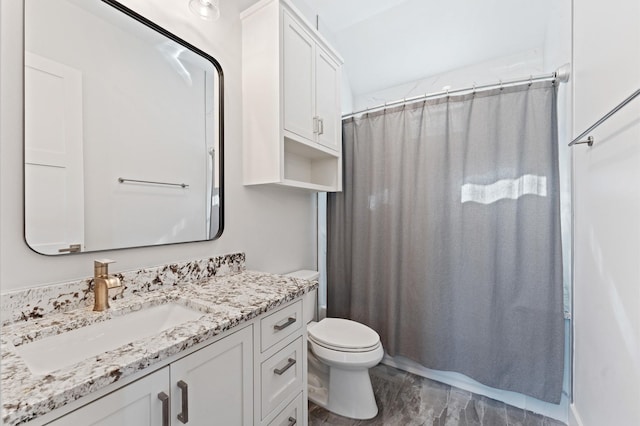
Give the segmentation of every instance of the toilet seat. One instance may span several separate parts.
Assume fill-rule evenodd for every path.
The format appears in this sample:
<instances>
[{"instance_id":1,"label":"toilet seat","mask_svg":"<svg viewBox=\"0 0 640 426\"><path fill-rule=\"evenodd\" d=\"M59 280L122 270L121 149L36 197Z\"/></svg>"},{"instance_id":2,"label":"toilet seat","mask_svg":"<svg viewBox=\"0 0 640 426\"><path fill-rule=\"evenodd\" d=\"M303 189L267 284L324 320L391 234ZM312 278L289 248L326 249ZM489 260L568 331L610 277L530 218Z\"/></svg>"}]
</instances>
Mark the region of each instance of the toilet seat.
<instances>
[{"instance_id":1,"label":"toilet seat","mask_svg":"<svg viewBox=\"0 0 640 426\"><path fill-rule=\"evenodd\" d=\"M365 325L351 320L336 318L325 318L318 323L308 328L308 336L311 341L318 345L328 349L343 352L366 352L376 350L380 345L380 339L378 334L373 330Z\"/></svg>"}]
</instances>

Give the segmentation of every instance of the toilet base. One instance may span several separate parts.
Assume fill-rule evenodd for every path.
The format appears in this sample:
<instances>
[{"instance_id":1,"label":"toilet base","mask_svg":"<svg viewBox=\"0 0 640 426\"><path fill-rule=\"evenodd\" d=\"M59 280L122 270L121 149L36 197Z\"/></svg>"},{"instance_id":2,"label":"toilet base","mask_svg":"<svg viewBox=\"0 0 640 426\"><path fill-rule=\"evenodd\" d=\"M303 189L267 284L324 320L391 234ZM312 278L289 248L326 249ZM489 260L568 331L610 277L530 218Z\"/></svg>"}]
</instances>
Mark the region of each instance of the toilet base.
<instances>
[{"instance_id":1,"label":"toilet base","mask_svg":"<svg viewBox=\"0 0 640 426\"><path fill-rule=\"evenodd\" d=\"M331 412L348 418L365 420L370 419L376 416L378 412L378 408L375 399L368 371L368 369L360 370L345 370L334 367L330 367L329 376L329 386L328 393L326 388L313 386L313 390L311 383L309 388L308 399L317 405L326 409Z\"/></svg>"}]
</instances>

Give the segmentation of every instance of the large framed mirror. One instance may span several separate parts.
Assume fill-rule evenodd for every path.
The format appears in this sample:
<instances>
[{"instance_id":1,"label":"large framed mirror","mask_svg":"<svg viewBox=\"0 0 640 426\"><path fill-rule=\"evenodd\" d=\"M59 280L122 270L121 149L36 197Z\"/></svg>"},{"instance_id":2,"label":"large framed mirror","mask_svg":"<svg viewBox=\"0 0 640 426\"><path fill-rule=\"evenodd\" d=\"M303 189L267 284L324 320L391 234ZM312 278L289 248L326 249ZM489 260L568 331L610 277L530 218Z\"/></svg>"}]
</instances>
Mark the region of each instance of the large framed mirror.
<instances>
[{"instance_id":1,"label":"large framed mirror","mask_svg":"<svg viewBox=\"0 0 640 426\"><path fill-rule=\"evenodd\" d=\"M39 254L53 255L208 240L219 238L223 229L223 75L220 65L214 58L118 3L110 0L24 0L25 8L25 101L24 158L25 238L28 245Z\"/></svg>"}]
</instances>

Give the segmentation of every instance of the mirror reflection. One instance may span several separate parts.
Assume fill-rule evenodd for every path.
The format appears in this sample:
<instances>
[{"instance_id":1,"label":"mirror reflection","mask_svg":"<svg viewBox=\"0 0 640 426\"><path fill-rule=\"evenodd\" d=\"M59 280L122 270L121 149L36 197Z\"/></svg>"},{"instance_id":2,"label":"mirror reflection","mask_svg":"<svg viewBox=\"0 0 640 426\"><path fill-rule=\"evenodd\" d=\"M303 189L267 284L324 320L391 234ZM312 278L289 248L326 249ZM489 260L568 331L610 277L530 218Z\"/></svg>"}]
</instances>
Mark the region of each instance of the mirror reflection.
<instances>
[{"instance_id":1,"label":"mirror reflection","mask_svg":"<svg viewBox=\"0 0 640 426\"><path fill-rule=\"evenodd\" d=\"M29 246L39 253L50 255L215 239L222 231L222 71L216 60L113 1L87 0L25 0L25 238Z\"/></svg>"}]
</instances>

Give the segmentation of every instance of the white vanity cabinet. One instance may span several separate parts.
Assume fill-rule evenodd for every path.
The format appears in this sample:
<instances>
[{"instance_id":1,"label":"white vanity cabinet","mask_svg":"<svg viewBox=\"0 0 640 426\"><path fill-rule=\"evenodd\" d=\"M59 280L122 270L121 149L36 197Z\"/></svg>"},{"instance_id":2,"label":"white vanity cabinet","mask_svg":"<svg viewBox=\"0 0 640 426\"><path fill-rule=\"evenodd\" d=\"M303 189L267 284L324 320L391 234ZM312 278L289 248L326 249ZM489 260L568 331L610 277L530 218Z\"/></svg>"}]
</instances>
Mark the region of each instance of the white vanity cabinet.
<instances>
[{"instance_id":1,"label":"white vanity cabinet","mask_svg":"<svg viewBox=\"0 0 640 426\"><path fill-rule=\"evenodd\" d=\"M48 424L55 426L98 425L103 426L177 426L185 424L200 425L253 425L253 326L248 326L178 360L165 367L80 408Z\"/></svg>"},{"instance_id":2,"label":"white vanity cabinet","mask_svg":"<svg viewBox=\"0 0 640 426\"><path fill-rule=\"evenodd\" d=\"M277 309L254 318L237 331L231 330L214 342L206 344L184 356L176 355L157 370L134 381L112 384L113 389L108 394L105 389L100 396L87 395L88 403L79 404L82 400L75 401L76 407L63 408L31 423L35 425L46 424L56 426L96 425L105 426L161 426L202 425L241 426L306 425L308 413L307 402L307 343L303 301L299 298Z\"/></svg>"},{"instance_id":3,"label":"white vanity cabinet","mask_svg":"<svg viewBox=\"0 0 640 426\"><path fill-rule=\"evenodd\" d=\"M306 324L304 320L302 299L266 316L260 320L260 332L256 334L255 346L261 349L256 351L256 382L254 391L256 400L255 419L255 424L267 426L278 425L307 425L307 353ZM301 404L302 399L306 404Z\"/></svg>"},{"instance_id":4,"label":"white vanity cabinet","mask_svg":"<svg viewBox=\"0 0 640 426\"><path fill-rule=\"evenodd\" d=\"M262 184L277 184L319 191L340 191L342 187L341 121L340 92L342 59L322 37L287 0L262 0L241 14L243 33L243 172L245 185Z\"/></svg>"}]
</instances>

